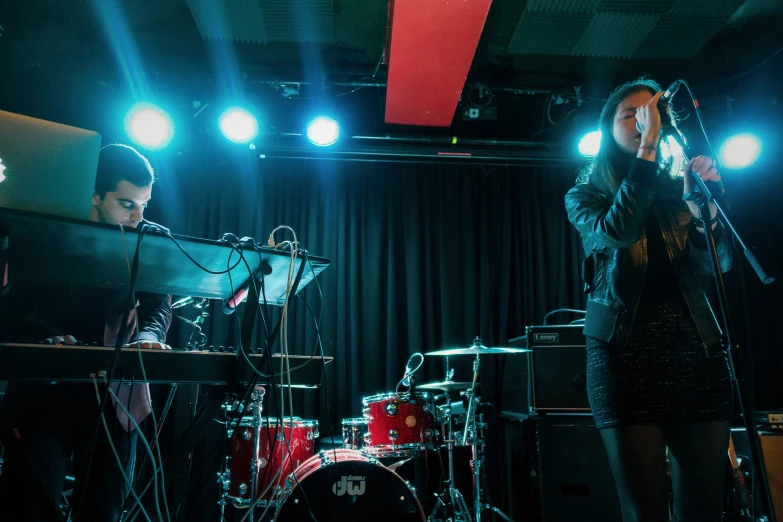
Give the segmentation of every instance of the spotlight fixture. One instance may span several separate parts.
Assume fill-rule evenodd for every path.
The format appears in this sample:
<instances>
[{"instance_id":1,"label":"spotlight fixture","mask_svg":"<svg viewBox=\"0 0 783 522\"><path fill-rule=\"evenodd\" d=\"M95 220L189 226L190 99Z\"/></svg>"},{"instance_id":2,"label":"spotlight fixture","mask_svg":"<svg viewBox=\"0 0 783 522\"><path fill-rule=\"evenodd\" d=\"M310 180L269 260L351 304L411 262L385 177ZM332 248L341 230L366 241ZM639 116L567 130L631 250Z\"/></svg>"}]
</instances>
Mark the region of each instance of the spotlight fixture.
<instances>
[{"instance_id":1,"label":"spotlight fixture","mask_svg":"<svg viewBox=\"0 0 783 522\"><path fill-rule=\"evenodd\" d=\"M330 146L337 142L339 138L339 126L336 121L330 118L321 116L314 119L308 124L306 132L307 137L310 142L318 146Z\"/></svg>"},{"instance_id":2,"label":"spotlight fixture","mask_svg":"<svg viewBox=\"0 0 783 522\"><path fill-rule=\"evenodd\" d=\"M134 143L147 149L159 149L165 147L172 139L174 132L174 125L168 114L156 105L145 102L141 102L134 105L128 112L125 118L124 124L126 132Z\"/></svg>"}]
</instances>

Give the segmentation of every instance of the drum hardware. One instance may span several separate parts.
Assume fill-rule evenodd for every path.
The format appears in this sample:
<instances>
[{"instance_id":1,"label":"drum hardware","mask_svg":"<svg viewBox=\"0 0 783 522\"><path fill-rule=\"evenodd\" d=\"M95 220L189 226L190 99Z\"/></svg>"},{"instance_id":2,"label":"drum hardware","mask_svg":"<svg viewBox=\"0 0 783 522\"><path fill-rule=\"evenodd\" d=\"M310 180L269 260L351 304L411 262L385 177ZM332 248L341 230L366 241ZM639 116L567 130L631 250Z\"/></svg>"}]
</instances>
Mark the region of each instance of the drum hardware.
<instances>
[{"instance_id":1,"label":"drum hardware","mask_svg":"<svg viewBox=\"0 0 783 522\"><path fill-rule=\"evenodd\" d=\"M472 455L471 466L473 473L474 507L474 522L481 522L483 511L492 511L510 522L512 520L496 507L482 503L482 471L485 460L485 429L487 425L483 420L483 414L478 412L482 400L476 394L480 372L480 356L488 354L508 354L529 352L531 350L518 348L489 348L483 345L480 337L475 337L472 347L441 350L429 353L425 355L443 356L458 355L474 355L473 370L473 377L470 387L463 393L468 399L465 427L460 440L454 440L452 426L452 416L449 414L449 439L447 443L449 458L449 484L448 495L443 494L438 497L438 502L428 520L432 521L441 508L445 509L448 517L450 509L454 510L453 520L472 522L468 507L459 491L454 487L453 456L453 445L470 445ZM449 411L452 404L449 400Z\"/></svg>"}]
</instances>

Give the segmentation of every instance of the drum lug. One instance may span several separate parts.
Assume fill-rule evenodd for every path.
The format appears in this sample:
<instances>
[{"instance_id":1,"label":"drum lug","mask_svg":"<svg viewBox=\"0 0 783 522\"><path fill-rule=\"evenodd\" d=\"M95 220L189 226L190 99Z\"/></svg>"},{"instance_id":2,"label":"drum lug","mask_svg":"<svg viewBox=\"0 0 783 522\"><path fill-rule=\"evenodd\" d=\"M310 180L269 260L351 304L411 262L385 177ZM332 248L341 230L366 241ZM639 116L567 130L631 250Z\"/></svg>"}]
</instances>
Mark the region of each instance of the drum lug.
<instances>
[{"instance_id":1,"label":"drum lug","mask_svg":"<svg viewBox=\"0 0 783 522\"><path fill-rule=\"evenodd\" d=\"M238 490L241 495L244 495L247 491L248 488L247 485L248 484L242 483L238 485Z\"/></svg>"},{"instance_id":2,"label":"drum lug","mask_svg":"<svg viewBox=\"0 0 783 522\"><path fill-rule=\"evenodd\" d=\"M434 431L430 428L428 428L424 430L424 432L425 438L427 442L432 442L433 440Z\"/></svg>"},{"instance_id":3,"label":"drum lug","mask_svg":"<svg viewBox=\"0 0 783 522\"><path fill-rule=\"evenodd\" d=\"M390 429L388 435L390 440L395 441L399 436L398 430L394 429Z\"/></svg>"},{"instance_id":4,"label":"drum lug","mask_svg":"<svg viewBox=\"0 0 783 522\"><path fill-rule=\"evenodd\" d=\"M217 474L217 481L222 487L224 491L228 491L230 487L230 472L229 470Z\"/></svg>"},{"instance_id":5,"label":"drum lug","mask_svg":"<svg viewBox=\"0 0 783 522\"><path fill-rule=\"evenodd\" d=\"M388 402L385 407L385 411L387 415L392 416L396 415L398 411L398 405L393 402Z\"/></svg>"},{"instance_id":6,"label":"drum lug","mask_svg":"<svg viewBox=\"0 0 783 522\"><path fill-rule=\"evenodd\" d=\"M416 497L416 488L412 485L410 481L406 480L405 483L407 486L409 490L413 495L415 499Z\"/></svg>"},{"instance_id":7,"label":"drum lug","mask_svg":"<svg viewBox=\"0 0 783 522\"><path fill-rule=\"evenodd\" d=\"M244 440L248 441L252 438L252 434L250 430L247 430L243 432L243 436L242 434Z\"/></svg>"},{"instance_id":8,"label":"drum lug","mask_svg":"<svg viewBox=\"0 0 783 522\"><path fill-rule=\"evenodd\" d=\"M327 466L332 464L333 462L330 457L329 452L324 450L321 450L318 454L319 459L321 463Z\"/></svg>"},{"instance_id":9,"label":"drum lug","mask_svg":"<svg viewBox=\"0 0 783 522\"><path fill-rule=\"evenodd\" d=\"M431 412L430 404L427 402L425 402L422 407L422 409L423 413L428 414L432 413Z\"/></svg>"}]
</instances>

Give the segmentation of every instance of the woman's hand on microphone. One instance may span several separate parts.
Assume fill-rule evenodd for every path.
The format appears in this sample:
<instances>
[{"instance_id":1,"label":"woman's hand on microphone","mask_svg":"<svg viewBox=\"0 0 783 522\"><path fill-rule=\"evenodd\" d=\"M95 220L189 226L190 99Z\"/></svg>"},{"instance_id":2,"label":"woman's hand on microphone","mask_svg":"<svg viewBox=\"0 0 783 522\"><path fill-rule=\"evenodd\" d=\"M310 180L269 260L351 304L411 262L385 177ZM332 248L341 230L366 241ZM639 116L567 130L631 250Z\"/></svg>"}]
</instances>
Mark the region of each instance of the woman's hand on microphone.
<instances>
[{"instance_id":1,"label":"woman's hand on microphone","mask_svg":"<svg viewBox=\"0 0 783 522\"><path fill-rule=\"evenodd\" d=\"M657 105L663 93L658 92L645 104L637 108L635 116L638 126L641 130L641 141L640 148L657 148L660 138L660 134L662 126L660 112Z\"/></svg>"}]
</instances>

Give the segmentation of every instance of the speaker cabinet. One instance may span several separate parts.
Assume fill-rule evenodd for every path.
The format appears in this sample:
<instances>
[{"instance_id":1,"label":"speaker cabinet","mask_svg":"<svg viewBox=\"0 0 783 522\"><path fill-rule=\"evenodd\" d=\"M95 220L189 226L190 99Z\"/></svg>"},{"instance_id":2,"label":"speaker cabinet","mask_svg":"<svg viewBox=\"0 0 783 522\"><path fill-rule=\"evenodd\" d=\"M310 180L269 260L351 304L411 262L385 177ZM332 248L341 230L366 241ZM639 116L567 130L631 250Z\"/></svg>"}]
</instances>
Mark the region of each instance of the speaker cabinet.
<instances>
[{"instance_id":1,"label":"speaker cabinet","mask_svg":"<svg viewBox=\"0 0 783 522\"><path fill-rule=\"evenodd\" d=\"M550 414L540 416L537 421L536 434L542 522L561 522L579 520L600 520L604 522L622 521L621 510L611 469L600 435L591 415L577 414Z\"/></svg>"},{"instance_id":2,"label":"speaker cabinet","mask_svg":"<svg viewBox=\"0 0 783 522\"><path fill-rule=\"evenodd\" d=\"M771 493L773 506L777 520L783 520L783 433L772 431L759 431L759 439ZM744 429L732 429L731 438L736 456L747 465L748 476L753 476L752 463L750 457L750 451L747 434ZM761 494L756 494L756 509L762 509L760 502Z\"/></svg>"},{"instance_id":3,"label":"speaker cabinet","mask_svg":"<svg viewBox=\"0 0 783 522\"><path fill-rule=\"evenodd\" d=\"M767 477L769 484L776 517L776 520L783 520L783 433L776 433L760 432L759 437L767 473Z\"/></svg>"}]
</instances>

